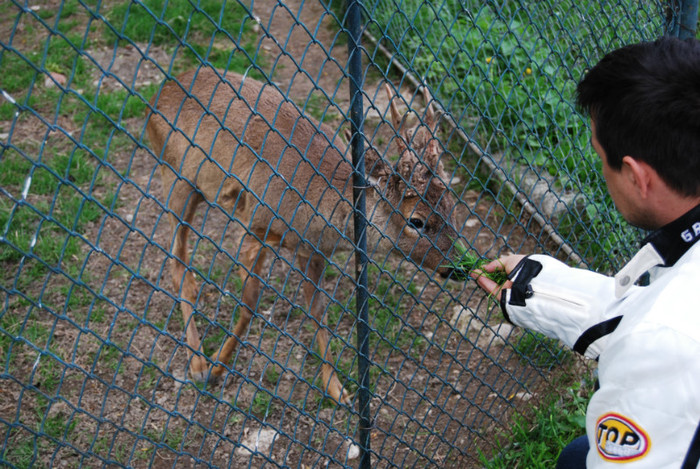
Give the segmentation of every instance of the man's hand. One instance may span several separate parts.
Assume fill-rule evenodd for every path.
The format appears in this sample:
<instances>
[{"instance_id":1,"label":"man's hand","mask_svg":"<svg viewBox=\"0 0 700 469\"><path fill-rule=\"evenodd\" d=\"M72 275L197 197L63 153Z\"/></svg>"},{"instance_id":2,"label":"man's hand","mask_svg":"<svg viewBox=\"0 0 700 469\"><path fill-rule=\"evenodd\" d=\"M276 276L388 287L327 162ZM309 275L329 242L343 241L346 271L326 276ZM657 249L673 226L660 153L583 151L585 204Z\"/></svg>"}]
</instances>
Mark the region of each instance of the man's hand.
<instances>
[{"instance_id":1,"label":"man's hand","mask_svg":"<svg viewBox=\"0 0 700 469\"><path fill-rule=\"evenodd\" d=\"M470 274L481 288L494 297L499 298L502 290L510 288L513 283L509 280L502 284L498 284L483 274L485 272L490 272L503 271L509 275L512 271L526 256L522 255L507 255L483 265L480 269L474 270Z\"/></svg>"}]
</instances>

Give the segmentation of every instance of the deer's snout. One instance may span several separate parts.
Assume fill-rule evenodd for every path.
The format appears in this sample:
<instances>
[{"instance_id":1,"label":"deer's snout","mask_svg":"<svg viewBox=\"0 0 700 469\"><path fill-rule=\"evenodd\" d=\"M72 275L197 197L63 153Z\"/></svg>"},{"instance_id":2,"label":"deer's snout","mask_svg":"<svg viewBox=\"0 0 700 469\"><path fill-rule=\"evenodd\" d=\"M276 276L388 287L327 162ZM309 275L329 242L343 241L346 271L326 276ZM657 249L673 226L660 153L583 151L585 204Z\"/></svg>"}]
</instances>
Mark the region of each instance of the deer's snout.
<instances>
[{"instance_id":1,"label":"deer's snout","mask_svg":"<svg viewBox=\"0 0 700 469\"><path fill-rule=\"evenodd\" d=\"M459 268L449 267L445 267L438 272L442 278L449 279L457 281L463 281L469 279L469 274L468 270Z\"/></svg>"}]
</instances>

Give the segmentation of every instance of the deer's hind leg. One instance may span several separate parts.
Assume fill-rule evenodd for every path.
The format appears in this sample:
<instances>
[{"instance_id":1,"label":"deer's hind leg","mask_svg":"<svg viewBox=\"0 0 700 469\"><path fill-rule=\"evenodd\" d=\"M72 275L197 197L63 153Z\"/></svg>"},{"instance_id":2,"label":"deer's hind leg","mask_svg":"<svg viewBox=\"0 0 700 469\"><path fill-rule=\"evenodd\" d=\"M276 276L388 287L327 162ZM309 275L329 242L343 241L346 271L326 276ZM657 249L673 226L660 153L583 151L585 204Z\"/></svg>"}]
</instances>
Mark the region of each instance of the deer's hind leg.
<instances>
[{"instance_id":1,"label":"deer's hind leg","mask_svg":"<svg viewBox=\"0 0 700 469\"><path fill-rule=\"evenodd\" d=\"M171 271L173 287L176 294L180 299L180 305L183 319L186 330L186 341L188 345L189 371L195 381L207 381L208 367L206 357L202 354L200 338L193 315L198 293L198 288L193 274L189 268L191 261L191 256L188 252L188 246L187 242L191 224L197 207L202 199L200 195L183 182L179 182L172 185L166 185L165 188L172 187L171 191L165 194L171 212L169 216L173 234L171 253L173 255Z\"/></svg>"},{"instance_id":2,"label":"deer's hind leg","mask_svg":"<svg viewBox=\"0 0 700 469\"><path fill-rule=\"evenodd\" d=\"M323 256L316 254L306 256L298 253L297 258L301 271L305 273L308 278L303 280L303 290L308 310L315 320L316 328L315 340L317 348L321 356L324 390L339 404L350 404L352 396L344 389L338 378L333 363L335 361L329 348L329 338L328 329L325 324L324 316L325 316L324 302L320 293L320 280L325 264Z\"/></svg>"}]
</instances>

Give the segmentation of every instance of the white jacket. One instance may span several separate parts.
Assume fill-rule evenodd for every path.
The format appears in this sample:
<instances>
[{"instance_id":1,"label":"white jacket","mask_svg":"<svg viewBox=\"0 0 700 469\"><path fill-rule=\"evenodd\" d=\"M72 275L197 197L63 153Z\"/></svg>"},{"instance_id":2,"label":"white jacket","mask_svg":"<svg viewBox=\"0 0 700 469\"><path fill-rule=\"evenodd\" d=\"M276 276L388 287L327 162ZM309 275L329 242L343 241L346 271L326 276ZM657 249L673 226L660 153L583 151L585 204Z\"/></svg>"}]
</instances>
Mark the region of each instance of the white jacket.
<instances>
[{"instance_id":1,"label":"white jacket","mask_svg":"<svg viewBox=\"0 0 700 469\"><path fill-rule=\"evenodd\" d=\"M599 360L598 377L600 387L594 394L587 409L586 427L590 448L587 459L587 469L615 467L646 468L697 468L700 455L700 241L700 206L649 236L636 256L613 278L584 270L572 268L548 256L533 255L525 259L510 275L515 285L502 293L501 306L508 319L515 324L535 330L563 342L585 356ZM648 271L651 279L648 287L634 285L639 276Z\"/></svg>"}]
</instances>

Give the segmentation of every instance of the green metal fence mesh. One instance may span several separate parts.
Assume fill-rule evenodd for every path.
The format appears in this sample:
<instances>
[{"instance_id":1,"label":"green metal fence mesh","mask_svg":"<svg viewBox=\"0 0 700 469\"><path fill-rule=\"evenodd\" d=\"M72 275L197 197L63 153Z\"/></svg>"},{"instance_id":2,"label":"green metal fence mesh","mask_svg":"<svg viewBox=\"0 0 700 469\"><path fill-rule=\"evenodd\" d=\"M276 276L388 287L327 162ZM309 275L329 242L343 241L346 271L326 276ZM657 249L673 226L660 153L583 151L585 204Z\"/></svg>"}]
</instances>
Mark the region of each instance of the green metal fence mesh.
<instances>
[{"instance_id":1,"label":"green metal fence mesh","mask_svg":"<svg viewBox=\"0 0 700 469\"><path fill-rule=\"evenodd\" d=\"M0 461L12 467L359 467L361 430L368 433L372 467L480 467L514 415L524 413L531 399L552 391L551 382L576 378L579 362L555 342L509 326L495 305L470 280L447 280L437 274L419 243L406 247L404 229L416 231L437 250L439 236L421 225L439 215L471 254L489 259L506 252L544 252L607 273L620 266L640 236L616 216L600 177L586 122L571 102L578 78L604 54L617 46L662 35L678 21L677 2L602 1L369 0L361 3L360 76L350 76L347 5L336 1L306 2L302 0L49 0L0 4ZM324 137L346 161L353 161L343 133L351 130L350 81L363 91L362 135L356 135L365 148L395 164L398 144L420 149L414 154L423 160L427 152L414 135L397 136L384 86L388 83L408 121L427 124L430 120L422 89L430 90L443 173L433 167L432 187L441 187L440 202L455 200L455 205L428 221L418 218L419 209L406 209L419 173L392 174L398 185L402 180L406 188L388 203L394 215L367 242L369 429L360 424L354 250L322 249L319 237L308 242L328 265L321 272L316 299L324 303L321 316L308 313L303 284L314 279L300 262L308 250L277 248L248 280L238 275L248 253L240 244L251 237L274 249L272 232L255 231L253 225L236 217L228 204L207 198L191 220L172 208L159 168L166 166L179 183L197 186L188 196L193 200L204 196L205 163L191 171L166 160L145 134L147 116L162 102L163 84L185 71L219 67L266 83L267 88L307 117L329 126ZM192 320L202 339L202 353L212 356L245 311L241 292L253 279L261 280L263 291L249 326L218 381L198 382L189 373L192 356L205 357L185 336ZM282 222L284 237L309 237L305 229L292 224L295 213L281 213L265 194L296 193L301 208L328 173L316 172L311 184L283 178L276 163L257 165L269 172L271 185L245 199ZM310 155L278 127L278 117L227 124L267 129L259 148L232 131L227 162L246 149L259 151L276 140L285 141L283 154ZM189 228L191 259L175 259L169 217ZM330 396L321 369L325 362L335 370L351 398L340 406ZM330 226L323 236L354 244L352 229L320 216L324 195L309 209ZM186 293L172 287L171 269L178 264L201 286L185 303ZM177 108L169 139L179 135L184 111ZM327 350L318 351L320 329L331 337ZM416 196L435 209L437 202L427 192ZM195 310L190 322L180 313L183 303ZM253 181L236 175L244 193ZM265 104L249 101L254 115ZM367 219L381 204L367 206ZM458 252L442 249L448 259Z\"/></svg>"}]
</instances>

